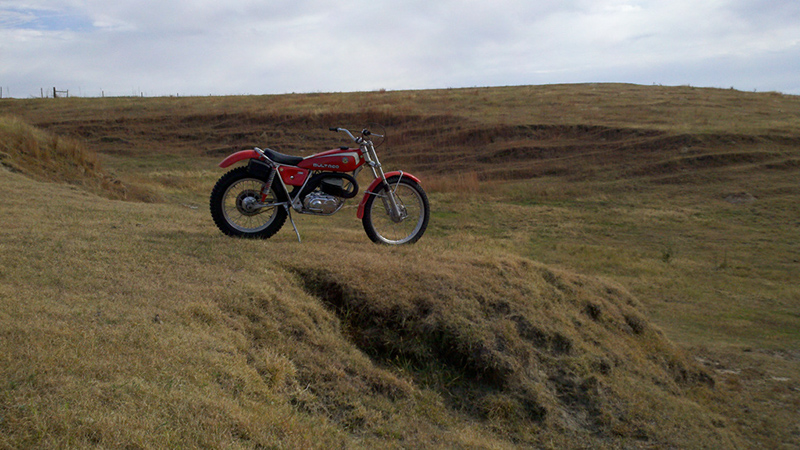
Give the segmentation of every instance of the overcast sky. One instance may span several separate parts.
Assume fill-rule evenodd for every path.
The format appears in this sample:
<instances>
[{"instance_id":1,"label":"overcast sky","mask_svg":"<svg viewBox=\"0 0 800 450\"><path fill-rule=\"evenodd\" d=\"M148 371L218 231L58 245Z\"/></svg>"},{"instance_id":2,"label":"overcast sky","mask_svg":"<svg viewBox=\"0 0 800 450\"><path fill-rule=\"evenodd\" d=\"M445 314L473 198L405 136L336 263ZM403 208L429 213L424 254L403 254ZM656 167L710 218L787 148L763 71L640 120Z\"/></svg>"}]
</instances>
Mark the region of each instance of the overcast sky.
<instances>
[{"instance_id":1,"label":"overcast sky","mask_svg":"<svg viewBox=\"0 0 800 450\"><path fill-rule=\"evenodd\" d=\"M597 82L703 86L800 94L800 0L476 0L53 0L0 0L0 83L5 97L39 96L42 87L52 95L53 86L81 96L143 95L276 94L295 92L331 92Z\"/></svg>"}]
</instances>

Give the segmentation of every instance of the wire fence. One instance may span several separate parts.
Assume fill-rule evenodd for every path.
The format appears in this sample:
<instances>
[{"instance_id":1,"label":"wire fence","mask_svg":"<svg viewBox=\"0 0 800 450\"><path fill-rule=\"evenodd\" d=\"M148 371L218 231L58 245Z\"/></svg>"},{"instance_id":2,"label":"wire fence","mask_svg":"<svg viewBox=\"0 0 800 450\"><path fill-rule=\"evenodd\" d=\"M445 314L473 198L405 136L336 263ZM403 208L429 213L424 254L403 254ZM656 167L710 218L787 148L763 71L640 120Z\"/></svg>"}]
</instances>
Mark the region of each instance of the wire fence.
<instances>
[{"instance_id":1,"label":"wire fence","mask_svg":"<svg viewBox=\"0 0 800 450\"><path fill-rule=\"evenodd\" d=\"M28 98L33 99L40 98L44 99L49 98L87 97L85 92L78 88L77 93L68 89L60 89L56 87L50 88L40 88L39 96L32 94L27 94L26 97L17 97L20 98ZM89 94L88 97L101 97L99 98L112 97L138 97L143 98L151 96L148 93L139 89L135 89L129 94L113 94L109 95L106 91L102 90L97 94ZM6 87L0 86L0 99L13 98L10 91L10 87ZM157 96L180 97L185 96L177 92L177 94L157 95Z\"/></svg>"}]
</instances>

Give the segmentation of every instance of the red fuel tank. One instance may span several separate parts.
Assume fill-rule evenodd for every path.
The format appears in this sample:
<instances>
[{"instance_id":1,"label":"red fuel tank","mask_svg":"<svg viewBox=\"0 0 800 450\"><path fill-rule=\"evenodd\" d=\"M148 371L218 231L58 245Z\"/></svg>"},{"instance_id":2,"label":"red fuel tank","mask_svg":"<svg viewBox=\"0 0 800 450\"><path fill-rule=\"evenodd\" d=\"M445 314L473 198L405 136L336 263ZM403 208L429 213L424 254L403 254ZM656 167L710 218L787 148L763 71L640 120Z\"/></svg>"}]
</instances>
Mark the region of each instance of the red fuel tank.
<instances>
[{"instance_id":1,"label":"red fuel tank","mask_svg":"<svg viewBox=\"0 0 800 450\"><path fill-rule=\"evenodd\" d=\"M359 149L341 148L319 153L306 158L298 164L298 167L314 171L352 172L365 163Z\"/></svg>"}]
</instances>

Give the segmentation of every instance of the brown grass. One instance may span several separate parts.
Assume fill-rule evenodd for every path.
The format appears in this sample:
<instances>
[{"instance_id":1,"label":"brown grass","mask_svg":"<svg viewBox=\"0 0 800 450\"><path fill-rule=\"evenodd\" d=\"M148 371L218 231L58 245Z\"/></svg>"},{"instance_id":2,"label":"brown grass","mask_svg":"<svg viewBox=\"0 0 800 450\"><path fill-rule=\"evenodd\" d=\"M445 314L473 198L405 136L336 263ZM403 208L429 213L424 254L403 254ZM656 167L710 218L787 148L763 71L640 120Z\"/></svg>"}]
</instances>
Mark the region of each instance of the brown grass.
<instances>
[{"instance_id":1,"label":"brown grass","mask_svg":"<svg viewBox=\"0 0 800 450\"><path fill-rule=\"evenodd\" d=\"M336 247L300 246L287 238L263 243L227 239L217 234L203 212L174 206L112 202L55 185L53 200L42 200L56 220L31 226L25 194L40 185L13 174L2 175L3 202L3 355L2 376L3 446L47 446L235 446L280 445L294 447L356 445L486 445L559 443L571 446L583 441L689 443L674 434L726 447L737 441L724 430L714 426L701 406L681 400L689 389L709 389L710 375L674 346L645 318L637 301L620 286L539 265L526 259L443 249L442 242L395 250L365 244L361 236L345 234Z\"/></svg>"},{"instance_id":2,"label":"brown grass","mask_svg":"<svg viewBox=\"0 0 800 450\"><path fill-rule=\"evenodd\" d=\"M0 116L0 164L7 170L27 175L39 180L66 183L82 187L92 192L115 199L152 200L152 196L137 186L127 186L104 170L99 158L95 152L88 149L82 141L72 138L55 135L34 127L13 116Z\"/></svg>"},{"instance_id":3,"label":"brown grass","mask_svg":"<svg viewBox=\"0 0 800 450\"><path fill-rule=\"evenodd\" d=\"M0 102L0 109L90 148L123 179L154 193L161 204L119 203L0 171L3 194L0 275L0 328L4 334L0 380L0 446L431 447L775 447L797 445L798 304L796 238L799 120L797 97L718 90L610 85L578 85L413 92L180 99L72 99ZM414 247L395 249L371 246L349 208L332 218L297 217L304 244L298 245L288 227L266 242L231 240L216 232L205 208L209 189L221 173L214 165L231 150L256 145L302 155L336 146L340 138L325 131L330 124L358 128L369 121L388 123L390 138L380 150L385 166L420 173L434 211L427 235ZM53 219L45 222L30 214L30 192L46 190L54 194L40 201Z\"/></svg>"},{"instance_id":4,"label":"brown grass","mask_svg":"<svg viewBox=\"0 0 800 450\"><path fill-rule=\"evenodd\" d=\"M425 188L433 192L444 192L466 194L478 194L481 190L481 181L477 173L473 172L446 174L436 175L426 177Z\"/></svg>"}]
</instances>

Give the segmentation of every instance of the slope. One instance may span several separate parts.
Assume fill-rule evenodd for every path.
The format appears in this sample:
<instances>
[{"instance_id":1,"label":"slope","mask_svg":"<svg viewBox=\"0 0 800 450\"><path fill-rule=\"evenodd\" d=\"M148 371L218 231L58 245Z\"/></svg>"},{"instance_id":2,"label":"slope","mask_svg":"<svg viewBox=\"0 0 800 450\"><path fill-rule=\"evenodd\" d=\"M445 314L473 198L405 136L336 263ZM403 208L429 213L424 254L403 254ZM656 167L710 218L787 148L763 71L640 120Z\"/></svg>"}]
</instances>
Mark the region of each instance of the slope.
<instances>
[{"instance_id":1,"label":"slope","mask_svg":"<svg viewBox=\"0 0 800 450\"><path fill-rule=\"evenodd\" d=\"M87 145L127 187L140 186L166 204L145 208L198 219L179 226L188 234L165 233L161 250L169 254L175 245L209 245L202 235L208 191L221 172L215 165L228 151L257 145L302 155L339 145L327 126L359 127L371 121L387 124L390 138L379 150L386 167L420 174L433 202L432 222L422 242L410 251L382 252L367 245L359 225L347 208L333 218L298 218L305 244L297 246L288 228L257 250L233 240L208 249L219 254L208 260L257 274L251 284L236 277L213 281L250 286L221 314L236 316L240 310L255 324L274 324L268 333L253 325L254 336L265 336L287 322L290 337L265 341L293 364L261 365L257 372L295 381L299 394L287 401L292 412L322 420L309 422L321 437L295 432L296 440L255 432L256 439L229 441L244 447L271 440L302 446L304 438L354 445L380 443L498 446L530 421L537 437L523 434L520 442L576 443L587 434L594 445L660 445L652 424L626 427L628 413L600 415L579 392L594 394L588 376L531 370L555 361L571 368L587 366L567 361L588 349L611 361L608 349L583 343L581 333L558 318L559 328L548 328L551 319L503 298L506 284L533 296L525 304L548 300L558 292L540 280L557 277L567 287L577 278L590 289L571 294L603 298L603 285L642 302L632 310L647 319L645 330L659 330L678 346L694 385L677 383L680 401L709 412L702 421L720 439L685 434L686 442L700 446L738 437L748 446L797 446L800 426L796 413L800 367L798 229L800 97L696 88L591 84L424 91L209 98L2 100L0 109ZM423 396L408 396L369 369L356 371L329 338L338 334L363 361L412 386ZM291 286L292 298L303 298L323 311L311 319L288 308L287 297L271 290ZM610 398L627 393L601 373L597 405L619 412ZM27 212L51 203L37 203L42 192L58 196L61 191L47 184L30 187ZM432 292L447 299L446 306L432 307L405 292ZM629 398L652 403L651 419L669 408L644 394L646 384ZM452 308L475 332L451 336ZM133 270L141 279L162 279L172 268L161 262L157 278L140 268ZM576 306L563 308L579 324L592 315ZM198 317L218 317L215 303L199 308ZM401 414L385 406L405 401L414 411ZM314 342L308 353L282 342ZM618 336L618 345L635 356L639 350ZM649 440L638 441L628 433L638 426ZM613 320L625 330L634 329L621 314ZM333 334L315 332L320 323L332 324ZM618 334L595 329L592 321L587 328L610 339ZM446 353L434 343L442 340L457 350ZM558 389L575 394L551 401ZM121 238L145 231L132 225ZM556 349L569 348L572 353L547 356ZM325 377L314 375L327 364L332 366ZM228 251L255 265L247 268ZM264 309L280 296L280 308ZM420 259L418 269L402 261ZM242 385L225 376L233 390ZM560 410L565 420L552 426ZM616 426L623 434L606 437ZM447 269L470 276L445 275ZM398 350L395 341L412 344ZM665 371L652 379L669 379Z\"/></svg>"},{"instance_id":2,"label":"slope","mask_svg":"<svg viewBox=\"0 0 800 450\"><path fill-rule=\"evenodd\" d=\"M339 223L333 228L342 238L332 245L297 245L288 234L267 242L232 240L218 234L203 211L174 204L148 204L113 201L63 185L30 180L19 174L1 171L3 228L0 232L0 328L2 332L0 408L3 447L219 447L441 446L498 447L515 445L590 446L736 446L739 439L726 428L726 419L707 410L691 399L715 387L710 374L670 343L642 312L639 302L620 285L492 251L463 251L434 236L411 248L393 249L371 245ZM312 235L331 231L330 225L309 222ZM30 192L51 192L31 206Z\"/></svg>"}]
</instances>

